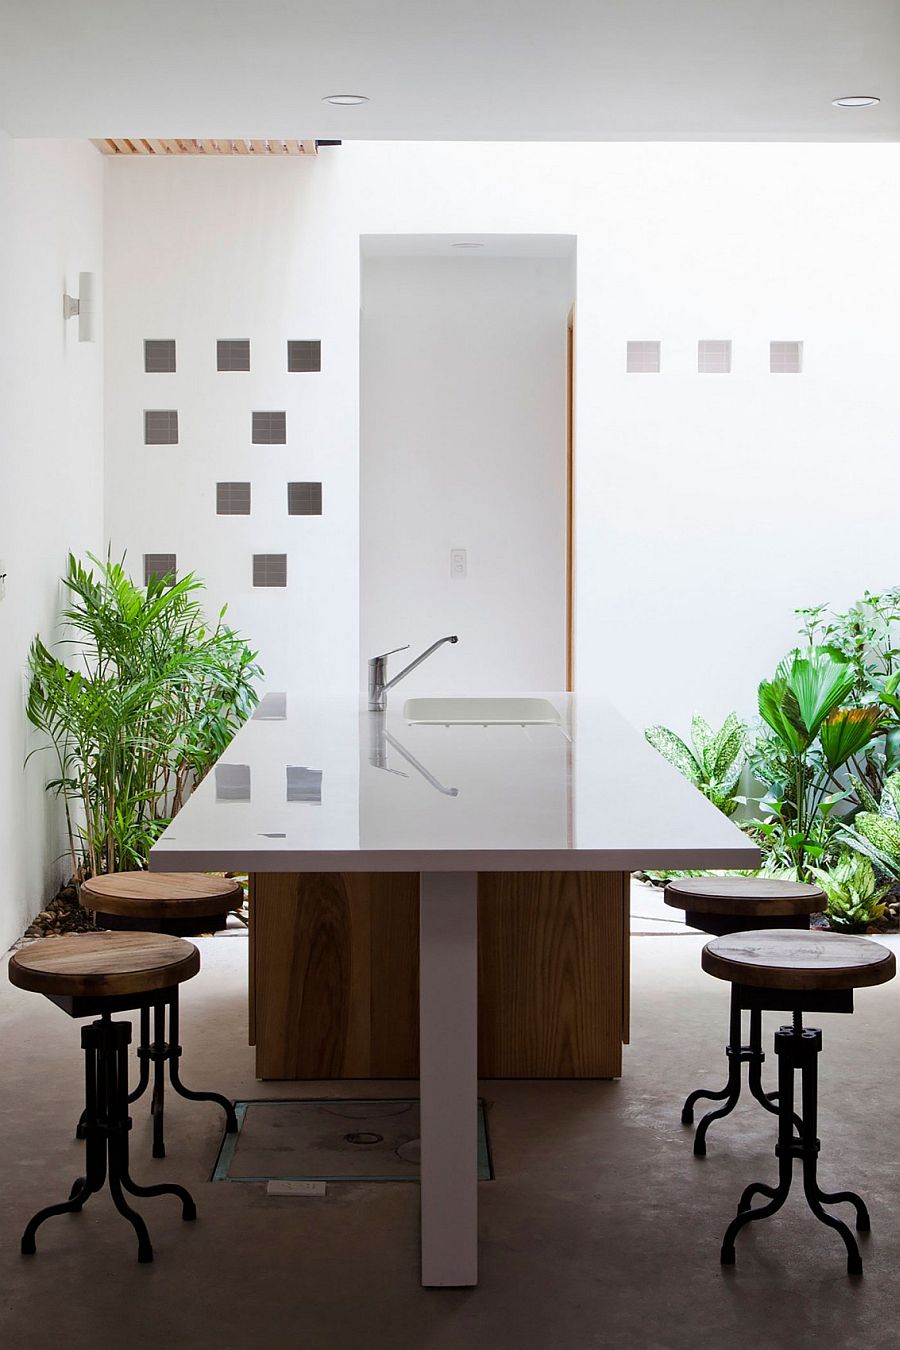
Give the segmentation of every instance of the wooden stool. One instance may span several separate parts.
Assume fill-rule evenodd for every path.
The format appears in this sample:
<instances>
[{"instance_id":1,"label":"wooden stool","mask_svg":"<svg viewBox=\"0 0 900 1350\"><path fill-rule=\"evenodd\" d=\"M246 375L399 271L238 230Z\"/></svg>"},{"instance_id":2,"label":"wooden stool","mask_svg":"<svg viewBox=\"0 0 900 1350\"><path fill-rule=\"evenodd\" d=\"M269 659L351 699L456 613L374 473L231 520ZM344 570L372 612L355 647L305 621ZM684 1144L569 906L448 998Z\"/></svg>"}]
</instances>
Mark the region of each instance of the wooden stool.
<instances>
[{"instance_id":1,"label":"wooden stool","mask_svg":"<svg viewBox=\"0 0 900 1350\"><path fill-rule=\"evenodd\" d=\"M12 984L41 993L74 1018L100 1015L81 1031L85 1059L85 1174L74 1181L67 1201L40 1210L28 1223L21 1241L22 1254L34 1255L36 1231L45 1220L57 1214L80 1212L88 1198L108 1184L115 1207L132 1225L138 1237L138 1262L152 1262L153 1252L144 1219L126 1203L124 1192L137 1196L173 1195L181 1200L183 1220L196 1219L195 1203L187 1190L177 1184L137 1185L130 1176L128 1134L130 1130L127 1049L131 1039L131 1024L127 1021L112 1022L111 1013L153 1006L200 969L199 951L188 941L167 936L132 933L102 933L41 939L14 953L7 968Z\"/></svg>"},{"instance_id":2,"label":"wooden stool","mask_svg":"<svg viewBox=\"0 0 900 1350\"><path fill-rule=\"evenodd\" d=\"M82 905L94 911L98 921L127 929L191 931L203 926L202 919L237 906L244 898L241 883L231 878L189 873L156 873L132 871L99 875L81 883ZM153 1002L140 1008L140 1037L137 1052L140 1074L138 1084L128 1099L132 1103L141 1097L149 1086L153 1064L151 1111L153 1122L153 1157L165 1158L164 1121L165 1063L173 1091L190 1100L216 1102L225 1112L227 1134L238 1131L234 1105L219 1093L189 1091L180 1081L178 1062L180 1057L178 989L177 984ZM84 1116L76 1128L76 1137L83 1138Z\"/></svg>"},{"instance_id":3,"label":"wooden stool","mask_svg":"<svg viewBox=\"0 0 900 1350\"><path fill-rule=\"evenodd\" d=\"M93 911L100 926L116 930L169 933L180 937L224 928L228 912L243 904L243 887L237 879L199 873L165 873L136 870L97 875L82 882L80 890L81 902L85 909Z\"/></svg>"},{"instance_id":4,"label":"wooden stool","mask_svg":"<svg viewBox=\"0 0 900 1350\"><path fill-rule=\"evenodd\" d=\"M848 1274L862 1274L862 1263L857 1241L847 1225L822 1207L847 1202L855 1208L857 1231L868 1232L871 1224L863 1199L851 1191L825 1193L817 1182L817 1163L820 1145L817 1135L817 1058L823 1043L820 1029L803 1027L803 1011L853 1013L853 989L885 983L895 976L895 957L888 948L867 938L824 932L793 932L774 929L739 933L714 939L703 948L702 969L740 989L741 1006L792 1012L793 1024L782 1026L774 1037L778 1062L778 1140L775 1150L779 1165L778 1185L754 1183L746 1187L721 1245L721 1264L735 1264L735 1237L747 1223L770 1216L783 1206L791 1187L794 1159L801 1160L805 1198L816 1218L838 1231L846 1246ZM800 1074L801 1121L794 1114L795 1075ZM754 1209L750 1206L754 1195L766 1196L768 1203Z\"/></svg>"},{"instance_id":5,"label":"wooden stool","mask_svg":"<svg viewBox=\"0 0 900 1350\"><path fill-rule=\"evenodd\" d=\"M818 887L775 878L727 876L677 879L667 884L664 894L665 904L685 911L685 923L713 935L761 929L809 929L810 914L825 909L826 897ZM741 1065L747 1063L748 1091L766 1110L777 1114L777 1092L765 1093L762 1084L762 1067L765 1057L762 1047L762 1014L758 1007L749 1008L749 1035L746 1044L743 1037L743 1011L737 990L733 985L726 1056L729 1070L726 1085L721 1091L697 1090L688 1095L681 1112L682 1124L693 1125L695 1104L701 1099L724 1102L721 1107L702 1116L692 1143L695 1157L707 1154L706 1136L712 1122L733 1112L742 1092Z\"/></svg>"}]
</instances>

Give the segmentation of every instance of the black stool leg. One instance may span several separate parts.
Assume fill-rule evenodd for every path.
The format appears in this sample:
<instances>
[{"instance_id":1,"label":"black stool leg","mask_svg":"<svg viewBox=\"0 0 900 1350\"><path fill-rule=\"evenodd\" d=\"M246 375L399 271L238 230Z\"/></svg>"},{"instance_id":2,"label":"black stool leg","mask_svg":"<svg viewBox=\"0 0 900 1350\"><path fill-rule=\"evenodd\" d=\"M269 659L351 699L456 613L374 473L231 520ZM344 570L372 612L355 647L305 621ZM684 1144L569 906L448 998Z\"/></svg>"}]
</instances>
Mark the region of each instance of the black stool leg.
<instances>
[{"instance_id":1,"label":"black stool leg","mask_svg":"<svg viewBox=\"0 0 900 1350\"><path fill-rule=\"evenodd\" d=\"M136 1087L128 1096L128 1102L132 1103L140 1098L146 1090L150 1081L150 1009L143 1006L140 1010L140 1034L137 1055L139 1066L139 1078ZM85 1128L86 1112L82 1112L75 1133L77 1139L82 1140L86 1138Z\"/></svg>"},{"instance_id":2,"label":"black stool leg","mask_svg":"<svg viewBox=\"0 0 900 1350\"><path fill-rule=\"evenodd\" d=\"M166 1007L162 1001L153 1007L153 1021L154 1025L153 1040L149 1047L148 1056L153 1065L153 1088L151 1102L151 1114L153 1129L152 1157L157 1158L165 1158L164 1123L165 1095L165 1064L170 1052L170 1047L166 1039L165 1020Z\"/></svg>"},{"instance_id":3,"label":"black stool leg","mask_svg":"<svg viewBox=\"0 0 900 1350\"><path fill-rule=\"evenodd\" d=\"M173 1194L182 1202L182 1218L190 1220L197 1216L193 1199L184 1188L173 1184L139 1187L129 1175L128 1136L132 1123L128 1113L128 1049L131 1039L131 1025L127 1022L113 1023L106 1013L100 1019L82 1029L82 1045L85 1051L86 1105L84 1119L86 1143L86 1176L74 1182L68 1201L40 1211L28 1224L22 1238L23 1254L34 1254L35 1234L43 1220L57 1214L80 1211L86 1199L107 1181L114 1205L133 1227L137 1237L139 1263L150 1263L154 1258L148 1231L142 1217L127 1204L124 1192L139 1195Z\"/></svg>"},{"instance_id":4,"label":"black stool leg","mask_svg":"<svg viewBox=\"0 0 900 1350\"><path fill-rule=\"evenodd\" d=\"M726 1231L721 1250L721 1263L732 1266L735 1261L735 1238L745 1224L774 1214L783 1205L791 1186L794 1158L800 1159L802 1166L804 1194L813 1213L819 1220L839 1233L846 1247L848 1275L862 1275L862 1262L857 1242L846 1223L825 1211L822 1205L845 1202L855 1206L857 1231L869 1232L870 1221L867 1209L861 1198L853 1192L825 1193L817 1183L817 1166L820 1144L817 1134L817 1063L822 1043L820 1030L802 1027L802 1013L794 1012L793 1026L780 1028L774 1039L779 1064L778 1081L779 1132L776 1153L779 1163L779 1182L776 1189L757 1182L748 1186L742 1194L737 1213ZM797 1071L801 1076L802 1117L795 1133L794 1084ZM755 1209L750 1206L756 1194L767 1196L768 1203Z\"/></svg>"},{"instance_id":5,"label":"black stool leg","mask_svg":"<svg viewBox=\"0 0 900 1350\"><path fill-rule=\"evenodd\" d=\"M742 1013L735 990L732 987L729 1027L729 1040L725 1050L728 1063L728 1078L725 1088L720 1092L696 1091L689 1096L682 1111L682 1122L692 1124L694 1102L704 1097L714 1100L725 1099L721 1107L704 1115L695 1134L693 1150L695 1156L706 1156L706 1135L713 1122L726 1116L734 1110L741 1093L741 1064L751 1052L742 1046Z\"/></svg>"},{"instance_id":6,"label":"black stool leg","mask_svg":"<svg viewBox=\"0 0 900 1350\"><path fill-rule=\"evenodd\" d=\"M182 1051L179 1041L179 1011L178 992L177 987L172 991L169 1001L169 1066L170 1080L174 1091L184 1098L195 1101L209 1101L217 1104L225 1111L227 1133L236 1133L238 1128L236 1113L233 1103L220 1094L209 1092L198 1092L187 1089L180 1080L178 1064Z\"/></svg>"}]
</instances>

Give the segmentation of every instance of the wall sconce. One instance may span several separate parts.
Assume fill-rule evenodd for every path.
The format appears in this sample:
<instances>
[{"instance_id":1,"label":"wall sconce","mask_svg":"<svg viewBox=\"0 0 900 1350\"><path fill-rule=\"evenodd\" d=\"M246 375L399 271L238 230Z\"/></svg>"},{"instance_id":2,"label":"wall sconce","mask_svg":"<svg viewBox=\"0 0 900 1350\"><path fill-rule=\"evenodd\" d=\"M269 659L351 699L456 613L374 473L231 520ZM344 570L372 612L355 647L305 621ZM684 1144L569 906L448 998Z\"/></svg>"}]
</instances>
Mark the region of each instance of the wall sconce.
<instances>
[{"instance_id":1,"label":"wall sconce","mask_svg":"<svg viewBox=\"0 0 900 1350\"><path fill-rule=\"evenodd\" d=\"M79 293L77 299L65 293L63 311L65 320L78 315L78 342L95 342L95 274L91 272L79 272Z\"/></svg>"}]
</instances>

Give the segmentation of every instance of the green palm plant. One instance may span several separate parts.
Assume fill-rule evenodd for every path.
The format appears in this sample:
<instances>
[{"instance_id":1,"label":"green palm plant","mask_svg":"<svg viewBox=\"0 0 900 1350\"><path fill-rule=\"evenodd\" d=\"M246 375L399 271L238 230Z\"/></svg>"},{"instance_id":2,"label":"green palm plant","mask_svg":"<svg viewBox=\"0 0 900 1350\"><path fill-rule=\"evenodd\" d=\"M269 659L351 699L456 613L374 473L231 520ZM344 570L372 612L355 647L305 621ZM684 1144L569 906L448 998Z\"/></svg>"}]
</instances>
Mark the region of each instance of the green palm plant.
<instances>
[{"instance_id":1,"label":"green palm plant","mask_svg":"<svg viewBox=\"0 0 900 1350\"><path fill-rule=\"evenodd\" d=\"M879 704L847 707L841 706L853 693L857 678L851 660L839 649L829 646L811 646L804 651L796 651L781 661L772 680L760 682L758 698L760 715L772 732L782 781L769 780L769 791L761 804L771 819L757 823L764 839L789 861L799 880L808 880L812 858L821 858L833 828L830 818L836 805L848 797L850 790L837 776L840 769L852 765L880 731L882 713Z\"/></svg>"},{"instance_id":2,"label":"green palm plant","mask_svg":"<svg viewBox=\"0 0 900 1350\"><path fill-rule=\"evenodd\" d=\"M206 622L198 595L204 585L196 576L153 578L144 589L131 581L121 561L90 559L95 568L85 567L70 554L63 583L69 596L63 619L74 661L68 665L36 636L29 654L30 678L27 713L56 755L58 772L46 787L63 798L73 875L145 866L150 848L182 804L187 790L207 773L258 700L254 684L260 673L255 656L240 636L224 624L224 608L213 625Z\"/></svg>"},{"instance_id":3,"label":"green palm plant","mask_svg":"<svg viewBox=\"0 0 900 1350\"><path fill-rule=\"evenodd\" d=\"M746 726L733 711L716 733L699 714L694 714L691 725L691 747L674 732L661 724L645 729L646 740L727 816L733 815L739 803L735 793L746 757Z\"/></svg>"}]
</instances>

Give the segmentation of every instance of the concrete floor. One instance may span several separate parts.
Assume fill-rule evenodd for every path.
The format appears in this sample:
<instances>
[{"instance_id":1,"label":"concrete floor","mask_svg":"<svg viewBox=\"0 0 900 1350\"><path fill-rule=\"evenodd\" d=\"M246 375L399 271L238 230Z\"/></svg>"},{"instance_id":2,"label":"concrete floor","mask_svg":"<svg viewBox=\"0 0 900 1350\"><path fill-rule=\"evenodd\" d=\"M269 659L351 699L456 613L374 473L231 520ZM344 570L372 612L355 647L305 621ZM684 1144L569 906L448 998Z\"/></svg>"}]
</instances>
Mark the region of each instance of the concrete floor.
<instances>
[{"instance_id":1,"label":"concrete floor","mask_svg":"<svg viewBox=\"0 0 900 1350\"><path fill-rule=\"evenodd\" d=\"M864 1247L865 1279L848 1280L840 1238L814 1220L796 1193L780 1216L740 1235L736 1269L722 1272L718 1244L745 1182L774 1179L772 1123L751 1103L711 1131L709 1157L695 1161L679 1113L682 1096L698 1084L720 1085L728 988L699 972L700 936L665 930L633 939L633 1037L620 1083L485 1082L497 1180L481 1185L481 1284L472 1291L422 1291L417 1279L418 1189L408 1184L332 1184L325 1199L269 1199L262 1186L207 1182L221 1136L218 1109L169 1098L167 1161L150 1159L148 1119L136 1109L131 1171L139 1181L174 1179L189 1185L199 1203L199 1222L182 1225L176 1202L168 1198L140 1201L157 1252L154 1265L138 1266L130 1228L115 1214L107 1196L92 1199L81 1215L53 1219L40 1231L38 1256L26 1260L17 1252L21 1229L34 1210L63 1197L81 1162L71 1134L82 1092L78 1025L40 997L0 986L3 1172L0 1200L0 1338L14 1350L181 1350L263 1350L283 1346L314 1350L674 1350L678 1347L836 1347L847 1350L900 1346L895 1283L900 1259L900 1185L895 1138L900 1096L899 983L858 994L856 1016L823 1018L821 1173L825 1186L858 1186L870 1203L873 1231ZM257 1084L245 1035L245 941L238 935L201 939L203 970L183 991L184 1079L190 1085L245 1096L347 1095L348 1085ZM389 1095L403 1084L352 1084L353 1094Z\"/></svg>"}]
</instances>

